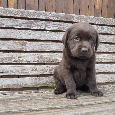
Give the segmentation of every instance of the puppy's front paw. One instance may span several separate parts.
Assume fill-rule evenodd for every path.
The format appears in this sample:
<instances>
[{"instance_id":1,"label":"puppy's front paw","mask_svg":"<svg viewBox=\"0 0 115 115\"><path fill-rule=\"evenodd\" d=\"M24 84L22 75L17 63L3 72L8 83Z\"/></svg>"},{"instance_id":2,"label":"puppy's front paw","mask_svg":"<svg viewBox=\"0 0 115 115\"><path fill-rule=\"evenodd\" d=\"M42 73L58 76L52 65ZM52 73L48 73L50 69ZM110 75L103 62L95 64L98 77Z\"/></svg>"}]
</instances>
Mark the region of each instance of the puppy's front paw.
<instances>
[{"instance_id":1,"label":"puppy's front paw","mask_svg":"<svg viewBox=\"0 0 115 115\"><path fill-rule=\"evenodd\" d=\"M98 97L99 96L103 96L103 93L101 91L98 91L90 93L94 96Z\"/></svg>"},{"instance_id":2,"label":"puppy's front paw","mask_svg":"<svg viewBox=\"0 0 115 115\"><path fill-rule=\"evenodd\" d=\"M69 99L77 99L77 94L72 92L73 93L66 93L66 98Z\"/></svg>"}]
</instances>

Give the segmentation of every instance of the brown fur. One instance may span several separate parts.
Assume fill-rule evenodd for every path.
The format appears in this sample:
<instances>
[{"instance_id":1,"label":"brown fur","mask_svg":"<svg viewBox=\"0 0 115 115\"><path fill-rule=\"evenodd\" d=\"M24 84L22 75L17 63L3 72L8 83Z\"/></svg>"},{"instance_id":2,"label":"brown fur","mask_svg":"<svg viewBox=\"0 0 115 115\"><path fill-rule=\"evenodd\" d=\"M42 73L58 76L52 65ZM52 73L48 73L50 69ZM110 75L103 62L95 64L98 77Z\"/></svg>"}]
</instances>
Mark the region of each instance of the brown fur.
<instances>
[{"instance_id":1,"label":"brown fur","mask_svg":"<svg viewBox=\"0 0 115 115\"><path fill-rule=\"evenodd\" d=\"M96 83L95 72L95 49L96 51L99 44L99 39L97 31L89 24L83 22L81 23L74 24L67 29L62 39L63 45L64 43L63 56L62 60L59 65L59 66L56 67L54 71L54 78L56 86L56 88L54 91L55 94L59 94L63 93L67 91L66 96L68 98L73 99L77 98L77 95L76 88L79 89L87 91L89 90L93 96L102 96L103 94L102 92L98 90Z\"/></svg>"}]
</instances>

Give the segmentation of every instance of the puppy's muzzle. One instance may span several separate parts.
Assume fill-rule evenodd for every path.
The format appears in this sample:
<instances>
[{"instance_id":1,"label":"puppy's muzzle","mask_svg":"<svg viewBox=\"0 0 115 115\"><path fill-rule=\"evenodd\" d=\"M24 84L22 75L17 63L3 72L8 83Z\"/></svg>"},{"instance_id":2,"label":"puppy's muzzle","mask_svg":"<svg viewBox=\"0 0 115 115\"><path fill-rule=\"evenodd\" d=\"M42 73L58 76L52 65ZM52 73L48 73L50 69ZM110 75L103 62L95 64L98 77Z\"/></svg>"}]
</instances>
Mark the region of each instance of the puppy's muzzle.
<instances>
[{"instance_id":1,"label":"puppy's muzzle","mask_svg":"<svg viewBox=\"0 0 115 115\"><path fill-rule=\"evenodd\" d=\"M81 52L84 54L87 54L88 52L88 48L81 48Z\"/></svg>"}]
</instances>

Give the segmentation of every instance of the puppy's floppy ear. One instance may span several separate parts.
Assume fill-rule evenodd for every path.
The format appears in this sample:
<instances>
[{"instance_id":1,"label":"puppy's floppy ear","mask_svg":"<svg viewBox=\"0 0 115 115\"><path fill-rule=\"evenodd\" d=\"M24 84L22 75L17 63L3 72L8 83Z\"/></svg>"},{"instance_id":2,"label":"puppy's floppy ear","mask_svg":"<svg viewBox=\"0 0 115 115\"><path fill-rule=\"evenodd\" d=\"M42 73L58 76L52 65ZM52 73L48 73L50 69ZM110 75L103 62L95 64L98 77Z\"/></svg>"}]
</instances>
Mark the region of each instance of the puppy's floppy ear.
<instances>
[{"instance_id":1,"label":"puppy's floppy ear","mask_svg":"<svg viewBox=\"0 0 115 115\"><path fill-rule=\"evenodd\" d=\"M96 32L96 41L95 46L95 50L96 52L99 45L100 41L99 39L99 35L97 31Z\"/></svg>"},{"instance_id":2,"label":"puppy's floppy ear","mask_svg":"<svg viewBox=\"0 0 115 115\"><path fill-rule=\"evenodd\" d=\"M62 42L64 45L66 49L67 46L67 42L70 32L70 28L68 28L65 32L62 38Z\"/></svg>"}]
</instances>

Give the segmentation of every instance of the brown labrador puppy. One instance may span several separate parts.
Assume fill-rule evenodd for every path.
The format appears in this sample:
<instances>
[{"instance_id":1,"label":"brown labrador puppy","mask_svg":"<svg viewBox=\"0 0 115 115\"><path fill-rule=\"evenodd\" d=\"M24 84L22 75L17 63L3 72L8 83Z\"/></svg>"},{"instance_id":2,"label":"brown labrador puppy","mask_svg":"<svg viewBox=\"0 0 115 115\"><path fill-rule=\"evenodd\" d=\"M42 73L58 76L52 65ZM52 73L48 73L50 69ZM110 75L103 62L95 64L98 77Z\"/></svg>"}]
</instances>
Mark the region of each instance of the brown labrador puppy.
<instances>
[{"instance_id":1,"label":"brown labrador puppy","mask_svg":"<svg viewBox=\"0 0 115 115\"><path fill-rule=\"evenodd\" d=\"M95 49L96 51L99 44L99 40L98 33L95 29L94 27L87 23L81 22L83 23L80 23L74 24L67 29L62 39L63 45L64 43L63 56L62 60L59 65L59 66L56 67L54 71L54 78L56 86L56 89L54 90L54 94L59 94L63 93L67 91L66 96L68 98L72 99L76 99L77 97L76 87L78 89L80 89L86 91L88 91L89 90L93 96L103 96L103 93L97 89L95 74Z\"/></svg>"}]
</instances>

